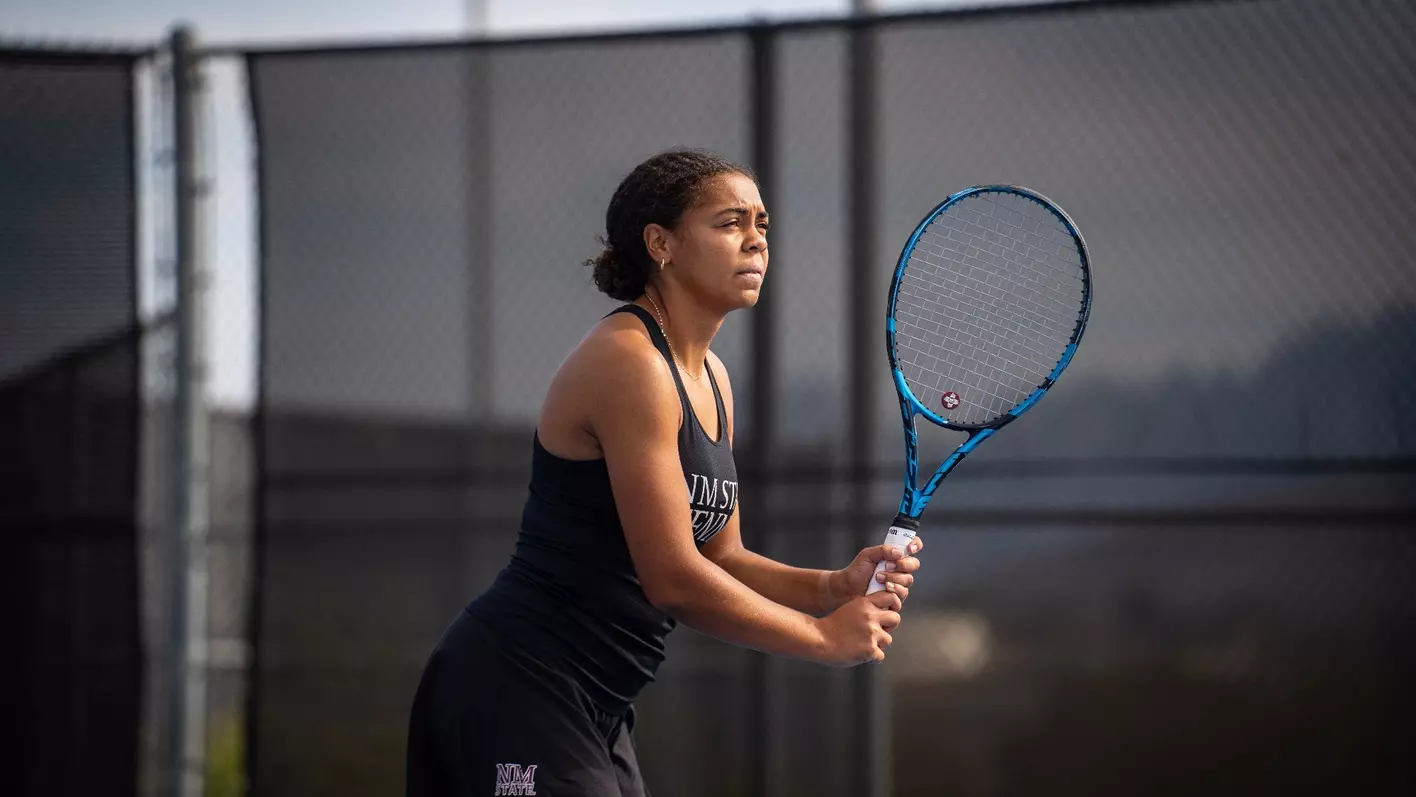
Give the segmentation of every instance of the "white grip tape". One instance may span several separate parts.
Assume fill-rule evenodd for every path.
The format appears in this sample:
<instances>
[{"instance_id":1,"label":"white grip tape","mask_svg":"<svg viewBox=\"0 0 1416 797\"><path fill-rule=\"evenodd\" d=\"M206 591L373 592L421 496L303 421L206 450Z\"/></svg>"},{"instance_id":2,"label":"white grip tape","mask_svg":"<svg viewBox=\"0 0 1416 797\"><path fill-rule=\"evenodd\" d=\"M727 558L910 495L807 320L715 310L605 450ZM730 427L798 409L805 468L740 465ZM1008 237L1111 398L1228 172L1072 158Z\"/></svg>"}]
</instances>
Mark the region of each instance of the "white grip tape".
<instances>
[{"instance_id":1,"label":"white grip tape","mask_svg":"<svg viewBox=\"0 0 1416 797\"><path fill-rule=\"evenodd\" d=\"M910 543L915 539L916 533L913 531L892 526L887 533L884 541L885 545L897 547L906 552ZM871 594L883 590L886 586L873 575L865 594ZM884 568L887 561L882 561L877 564L875 573L880 573Z\"/></svg>"}]
</instances>

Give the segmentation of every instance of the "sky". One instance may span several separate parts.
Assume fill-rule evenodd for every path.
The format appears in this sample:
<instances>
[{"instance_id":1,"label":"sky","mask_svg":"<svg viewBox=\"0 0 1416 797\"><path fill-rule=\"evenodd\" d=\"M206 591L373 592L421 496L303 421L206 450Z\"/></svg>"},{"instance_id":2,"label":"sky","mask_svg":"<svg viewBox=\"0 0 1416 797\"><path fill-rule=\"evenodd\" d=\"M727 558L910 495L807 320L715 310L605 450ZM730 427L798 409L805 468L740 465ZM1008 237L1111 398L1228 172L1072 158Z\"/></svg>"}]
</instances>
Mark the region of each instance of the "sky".
<instances>
[{"instance_id":1,"label":"sky","mask_svg":"<svg viewBox=\"0 0 1416 797\"><path fill-rule=\"evenodd\" d=\"M749 18L783 19L840 15L851 11L851 0L551 0L351 0L293 3L282 0L139 0L0 0L0 39L151 41L182 19L195 27L203 40L213 43L266 42L354 37L444 37L465 32L473 3L481 1L488 31L493 35L742 22ZM873 6L884 12L977 5L1004 5L1022 0L873 0Z\"/></svg>"}]
</instances>

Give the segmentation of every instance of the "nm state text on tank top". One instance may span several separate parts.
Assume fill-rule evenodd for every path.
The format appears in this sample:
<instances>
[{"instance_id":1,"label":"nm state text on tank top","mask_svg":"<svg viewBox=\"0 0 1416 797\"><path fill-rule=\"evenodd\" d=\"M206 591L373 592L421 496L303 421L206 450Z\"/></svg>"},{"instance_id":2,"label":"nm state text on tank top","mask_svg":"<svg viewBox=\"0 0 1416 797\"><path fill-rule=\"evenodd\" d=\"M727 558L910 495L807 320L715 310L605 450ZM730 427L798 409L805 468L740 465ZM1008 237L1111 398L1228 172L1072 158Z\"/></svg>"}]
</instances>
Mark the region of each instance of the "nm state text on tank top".
<instances>
[{"instance_id":1,"label":"nm state text on tank top","mask_svg":"<svg viewBox=\"0 0 1416 797\"><path fill-rule=\"evenodd\" d=\"M738 491L738 482L706 477L696 473L690 473L688 482L692 512L692 525L695 541L704 542L713 537L725 527L732 514Z\"/></svg>"}]
</instances>

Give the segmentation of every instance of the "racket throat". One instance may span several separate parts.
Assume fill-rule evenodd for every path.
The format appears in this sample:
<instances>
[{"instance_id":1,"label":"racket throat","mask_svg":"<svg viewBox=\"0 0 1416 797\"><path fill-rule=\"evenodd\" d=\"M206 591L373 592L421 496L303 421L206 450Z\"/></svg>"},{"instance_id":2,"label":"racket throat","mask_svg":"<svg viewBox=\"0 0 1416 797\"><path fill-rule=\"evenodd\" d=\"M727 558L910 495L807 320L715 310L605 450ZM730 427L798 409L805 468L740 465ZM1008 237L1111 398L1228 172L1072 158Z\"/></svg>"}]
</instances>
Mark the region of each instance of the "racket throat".
<instances>
[{"instance_id":1,"label":"racket throat","mask_svg":"<svg viewBox=\"0 0 1416 797\"><path fill-rule=\"evenodd\" d=\"M911 453L907 467L907 487L901 503L898 517L917 518L922 515L944 478L983 441L996 432L997 427L987 427L970 431L968 439L949 456L922 486L918 484L917 474L918 470L914 458L918 448L914 446L914 430L910 429Z\"/></svg>"}]
</instances>

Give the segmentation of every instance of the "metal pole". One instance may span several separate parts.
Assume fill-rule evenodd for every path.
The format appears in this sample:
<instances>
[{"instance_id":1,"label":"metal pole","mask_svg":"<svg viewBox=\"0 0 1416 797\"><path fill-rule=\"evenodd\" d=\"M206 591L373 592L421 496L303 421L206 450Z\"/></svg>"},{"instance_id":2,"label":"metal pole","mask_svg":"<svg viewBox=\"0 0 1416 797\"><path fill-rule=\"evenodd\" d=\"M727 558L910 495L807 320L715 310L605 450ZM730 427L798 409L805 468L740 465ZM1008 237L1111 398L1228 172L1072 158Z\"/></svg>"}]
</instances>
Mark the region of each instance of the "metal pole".
<instances>
[{"instance_id":1,"label":"metal pole","mask_svg":"<svg viewBox=\"0 0 1416 797\"><path fill-rule=\"evenodd\" d=\"M750 82L752 141L752 162L764 203L770 211L776 195L776 56L777 31L765 25L754 29L751 35L752 65L749 77ZM775 332L778 303L777 290L763 289L752 313L751 344L753 354L752 371L753 394L751 399L752 443L756 466L765 468L776 436L777 385L775 379L778 356ZM772 270L778 274L782 266L780 247L774 244Z\"/></svg>"},{"instance_id":2,"label":"metal pole","mask_svg":"<svg viewBox=\"0 0 1416 797\"><path fill-rule=\"evenodd\" d=\"M468 286L470 385L469 419L476 431L473 452L473 465L482 467L487 453L483 444L488 437L494 411L494 360L495 308L492 263L492 226L494 211L491 197L493 174L491 146L490 89L491 51L474 43L467 51L467 79L465 93L469 167L468 208L470 218L468 256L469 261ZM488 35L488 0L465 0L465 27L469 37L480 38Z\"/></svg>"},{"instance_id":3,"label":"metal pole","mask_svg":"<svg viewBox=\"0 0 1416 797\"><path fill-rule=\"evenodd\" d=\"M777 403L775 318L778 305L775 290L765 287L751 316L752 385L751 406L752 443L750 464L757 480L748 507L754 529L761 531L754 548L769 550L772 522L768 515L772 486L765 476L776 436L775 408ZM752 163L765 205L770 209L775 198L776 174L775 137L776 65L776 30L761 24L750 33L751 60L748 91L751 98ZM749 794L770 794L768 763L771 757L771 663L765 654L749 650L747 674L751 699L747 713ZM771 265L774 274L782 262L779 255Z\"/></svg>"},{"instance_id":4,"label":"metal pole","mask_svg":"<svg viewBox=\"0 0 1416 797\"><path fill-rule=\"evenodd\" d=\"M176 293L174 376L174 483L170 524L172 537L171 584L173 651L169 794L173 797L198 797L203 791L206 699L207 557L209 434L205 404L205 342L204 285L207 274L200 258L198 203L204 188L199 172L197 95L201 88L194 34L188 27L177 27L171 37L173 94Z\"/></svg>"},{"instance_id":5,"label":"metal pole","mask_svg":"<svg viewBox=\"0 0 1416 797\"><path fill-rule=\"evenodd\" d=\"M475 36L487 34L489 25L489 10L490 0L464 0L464 26L467 33Z\"/></svg>"},{"instance_id":6,"label":"metal pole","mask_svg":"<svg viewBox=\"0 0 1416 797\"><path fill-rule=\"evenodd\" d=\"M853 507L851 523L859 548L879 543L884 524L869 515L873 450L874 387L881 372L879 343L883 328L875 301L877 269L872 266L876 251L875 213L876 145L876 61L875 30L865 17L874 9L872 0L854 0L852 7L856 17L851 28L848 73L847 133L849 168L848 194L850 227L849 248L850 274L847 301L850 315L849 440ZM882 736L889 731L885 683L875 664L857 666L852 676L856 762L854 795L880 797L891 793L889 747Z\"/></svg>"},{"instance_id":7,"label":"metal pole","mask_svg":"<svg viewBox=\"0 0 1416 797\"><path fill-rule=\"evenodd\" d=\"M463 354L468 376L463 456L471 474L492 473L498 461L494 429L497 419L496 362L497 320L503 315L497 312L494 252L494 226L497 211L493 199L495 168L493 161L492 86L491 73L496 53L483 42L488 37L485 0L467 0L466 30L470 41L461 47L464 75L462 116L465 122L465 211L468 222L464 230L466 343ZM486 566L484 548L473 536L463 535L456 543L455 554L461 562L459 577L448 588L451 597L461 595ZM477 490L482 476L473 476L462 492L468 510L477 514Z\"/></svg>"}]
</instances>

